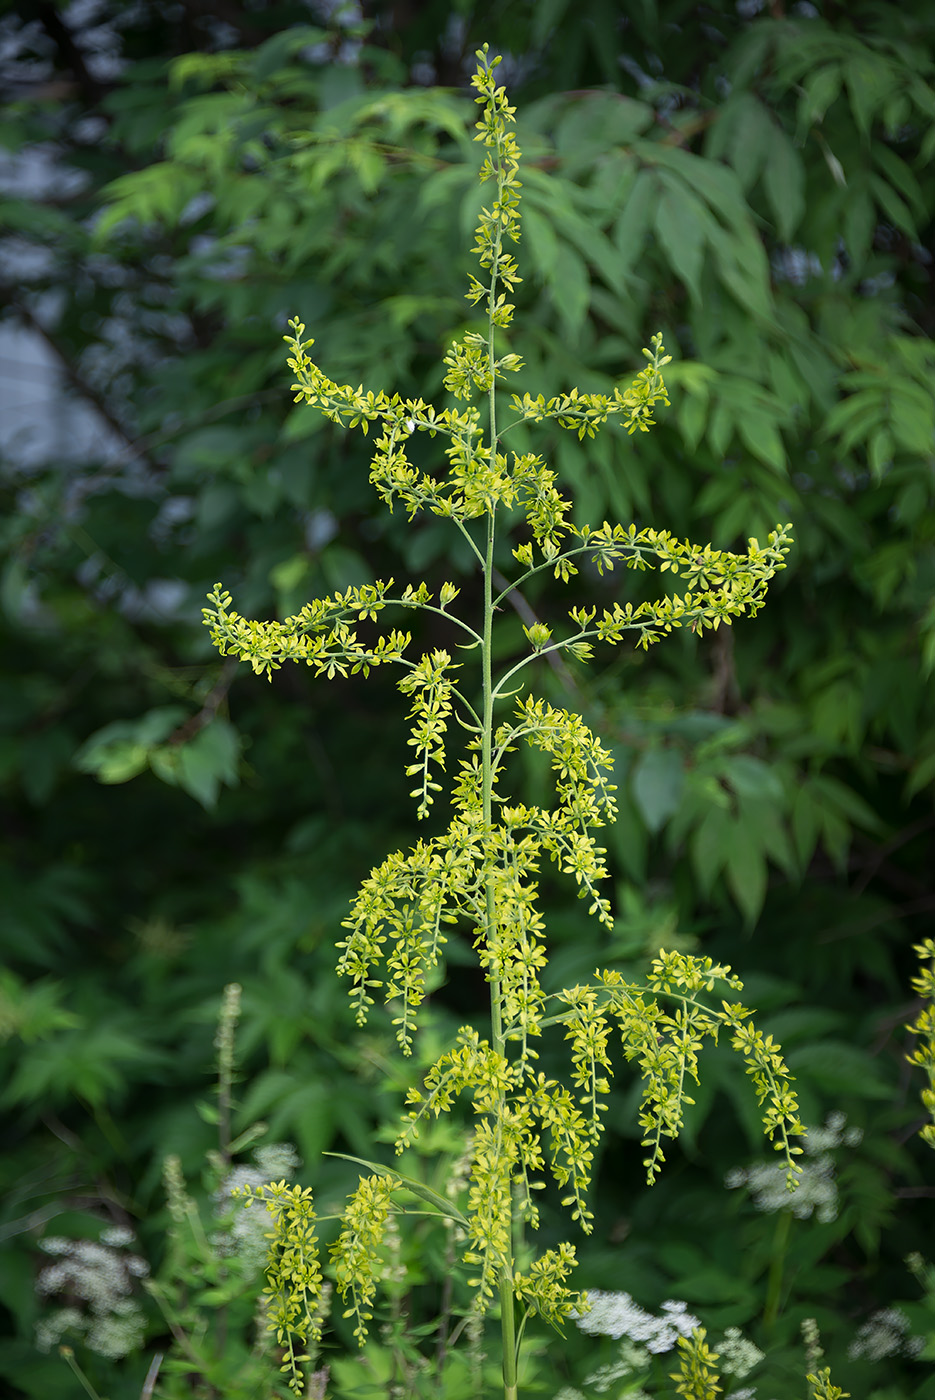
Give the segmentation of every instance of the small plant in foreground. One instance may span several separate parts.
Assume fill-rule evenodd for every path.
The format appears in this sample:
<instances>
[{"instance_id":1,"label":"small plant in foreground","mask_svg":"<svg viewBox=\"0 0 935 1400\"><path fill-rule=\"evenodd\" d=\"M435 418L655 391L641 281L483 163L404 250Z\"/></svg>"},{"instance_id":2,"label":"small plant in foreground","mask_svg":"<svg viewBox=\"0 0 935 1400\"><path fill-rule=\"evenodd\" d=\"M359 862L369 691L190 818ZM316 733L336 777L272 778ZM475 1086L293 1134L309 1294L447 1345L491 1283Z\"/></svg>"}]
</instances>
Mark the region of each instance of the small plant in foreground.
<instances>
[{"instance_id":1,"label":"small plant in foreground","mask_svg":"<svg viewBox=\"0 0 935 1400\"><path fill-rule=\"evenodd\" d=\"M453 719L466 734L465 751L450 787L451 819L446 829L387 859L364 881L347 921L337 972L348 979L358 1026L380 996L392 1007L399 1045L410 1054L429 977L438 977L449 937L466 930L490 989L489 1031L466 1024L413 1091L395 1141L398 1155L462 1098L475 1118L464 1205L385 1164L370 1161L346 1207L329 1265L360 1344L367 1338L388 1228L412 1199L461 1231L460 1255L472 1293L463 1324L476 1327L489 1309L499 1310L504 1400L515 1400L523 1329L535 1313L556 1326L588 1309L587 1297L570 1286L576 1249L565 1242L533 1258L522 1238L540 1224L536 1196L550 1174L574 1223L590 1232L588 1192L612 1074L612 1038L643 1079L640 1121L649 1183L663 1166L665 1141L677 1138L703 1043L724 1036L743 1059L761 1110L764 1131L782 1155L789 1190L796 1180L797 1103L779 1048L751 1024L749 1011L736 998L743 985L728 966L675 951L661 951L643 981L628 981L616 968L598 969L591 982L547 995L540 979L548 959L536 880L546 857L574 879L590 913L610 927L611 907L600 886L608 871L593 833L616 815L610 754L579 716L523 693L529 666L549 651L587 662L595 643L617 644L629 633L644 649L681 626L699 633L758 610L791 545L788 526L739 555L677 541L668 532L628 525L574 526L553 473L537 453L505 453L508 434L549 420L584 441L614 416L632 433L650 431L654 406L666 399L662 336L654 336L645 367L627 389L501 400L500 383L522 366L516 353L499 354L498 335L511 325L518 268L506 245L520 240L519 151L509 127L515 115L483 49L473 81L482 111L478 138L487 149L480 177L494 186L490 206L482 211L475 248L483 278L471 277L467 299L483 311L483 329L465 333L447 352L445 386L462 409L336 384L311 360L302 322L293 321L289 343L296 395L336 423L376 431L370 480L386 504L447 519L477 561L483 600L477 619L451 611L460 589L445 582L435 600L426 585L379 582L313 601L284 623L246 620L218 583L204 617L220 652L246 660L260 676L294 660L329 678L392 663L404 670L398 686L411 703L410 778L420 820L430 818L447 764L446 735ZM323 1279L312 1190L281 1182L242 1190L246 1205L262 1201L274 1221L267 1272L271 1319L293 1390L302 1392L306 1348L318 1346ZM658 567L682 582L682 590L652 603L572 606L565 636L534 620L525 630L529 651L496 672L495 616L509 594L546 571L568 585L586 560L598 569ZM556 802L551 808L525 804L506 793L508 756L522 742L547 755L555 774ZM433 613L451 628L463 661L440 647L414 660L407 631L379 627L386 608ZM711 1355L700 1330L686 1340L677 1389L686 1397L715 1394ZM437 478L412 466L405 447L416 432L441 439L448 470ZM568 1042L569 1083L542 1074L537 1045L549 1030ZM520 515L530 535L514 547L515 576L500 588L494 549Z\"/></svg>"},{"instance_id":2,"label":"small plant in foreground","mask_svg":"<svg viewBox=\"0 0 935 1400\"><path fill-rule=\"evenodd\" d=\"M167 1400L224 1395L226 1400L250 1400L261 1392L272 1399L287 1392L284 1382L270 1383L275 1364L275 1347L268 1331L265 1300L260 1295L268 1242L262 1218L249 1216L231 1202L233 1189L259 1186L272 1176L291 1179L300 1164L291 1144L259 1143L267 1127L258 1122L235 1136L230 1132L237 1076L235 1037L240 1014L241 986L229 983L223 993L214 1044L217 1055L216 1101L199 1104L199 1115L217 1128L217 1146L208 1151L199 1196L183 1175L181 1160L174 1152L165 1158L162 1172L169 1218L165 1250L154 1273L144 1259L130 1250L135 1237L127 1227L111 1225L98 1230L98 1240L45 1236L39 1246L54 1261L40 1270L35 1287L40 1297L67 1303L44 1314L37 1328L37 1345L43 1352L67 1338L91 1355L121 1361L145 1349L150 1355L142 1400L151 1395ZM59 1346L59 1351L91 1400L102 1400L71 1346ZM154 1302L159 1317L143 1307L146 1295ZM319 1305L326 1310L329 1291L324 1289ZM249 1150L251 1163L236 1160ZM316 1394L313 1381L308 1390L310 1400Z\"/></svg>"}]
</instances>

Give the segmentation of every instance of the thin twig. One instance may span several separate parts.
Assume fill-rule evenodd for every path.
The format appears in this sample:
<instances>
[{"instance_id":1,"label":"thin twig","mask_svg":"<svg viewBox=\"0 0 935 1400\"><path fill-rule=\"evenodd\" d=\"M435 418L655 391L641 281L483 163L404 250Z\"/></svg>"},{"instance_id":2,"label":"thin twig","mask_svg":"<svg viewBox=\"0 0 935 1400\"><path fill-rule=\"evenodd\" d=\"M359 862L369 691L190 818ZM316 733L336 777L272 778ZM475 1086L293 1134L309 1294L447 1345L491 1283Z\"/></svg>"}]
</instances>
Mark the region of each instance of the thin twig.
<instances>
[{"instance_id":1,"label":"thin twig","mask_svg":"<svg viewBox=\"0 0 935 1400\"><path fill-rule=\"evenodd\" d=\"M200 710L181 724L168 738L167 743L177 745L187 742L215 719L217 712L227 695L239 665L238 658L227 658L222 667L218 680L205 699Z\"/></svg>"},{"instance_id":2,"label":"thin twig","mask_svg":"<svg viewBox=\"0 0 935 1400\"><path fill-rule=\"evenodd\" d=\"M492 569L492 578L496 587L510 604L527 627L542 622L523 594L516 588L510 589L509 581L497 570ZM564 660L555 648L550 648L542 653L561 681L565 689L577 696L579 692L579 688L572 673Z\"/></svg>"}]
</instances>

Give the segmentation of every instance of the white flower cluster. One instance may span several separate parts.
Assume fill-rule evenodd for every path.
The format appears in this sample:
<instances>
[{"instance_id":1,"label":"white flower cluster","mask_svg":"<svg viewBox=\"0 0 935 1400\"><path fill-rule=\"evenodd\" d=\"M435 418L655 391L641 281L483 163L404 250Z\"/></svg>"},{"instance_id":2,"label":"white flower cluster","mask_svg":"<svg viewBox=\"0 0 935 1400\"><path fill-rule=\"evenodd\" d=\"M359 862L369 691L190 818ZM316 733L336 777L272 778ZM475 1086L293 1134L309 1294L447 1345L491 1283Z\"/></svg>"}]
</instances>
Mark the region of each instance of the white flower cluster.
<instances>
[{"instance_id":1,"label":"white flower cluster","mask_svg":"<svg viewBox=\"0 0 935 1400\"><path fill-rule=\"evenodd\" d=\"M447 1175L444 1195L456 1205L469 1183L473 1161L474 1141L474 1133L467 1134L463 1152L452 1164ZM444 1227L452 1236L454 1243L461 1243L466 1237L464 1231L450 1216L444 1216Z\"/></svg>"},{"instance_id":2,"label":"white flower cluster","mask_svg":"<svg viewBox=\"0 0 935 1400\"><path fill-rule=\"evenodd\" d=\"M877 1311L862 1325L850 1346L848 1353L851 1359L863 1359L873 1362L895 1355L917 1356L925 1344L925 1338L909 1334L910 1321L899 1308L888 1308Z\"/></svg>"},{"instance_id":3,"label":"white flower cluster","mask_svg":"<svg viewBox=\"0 0 935 1400\"><path fill-rule=\"evenodd\" d=\"M733 1376L738 1379L742 1379L762 1360L764 1355L749 1339L745 1338L738 1327L729 1327L720 1343L715 1348L719 1357L719 1365L722 1372ZM732 1400L737 1400L744 1392L731 1391ZM752 1389L748 1394L753 1395Z\"/></svg>"},{"instance_id":4,"label":"white flower cluster","mask_svg":"<svg viewBox=\"0 0 935 1400\"><path fill-rule=\"evenodd\" d=\"M847 1117L839 1110L828 1115L824 1127L813 1127L808 1129L806 1147L806 1152L810 1151L817 1154L836 1149L840 1146L855 1147L861 1143L863 1136L863 1130L857 1127L846 1128Z\"/></svg>"},{"instance_id":5,"label":"white flower cluster","mask_svg":"<svg viewBox=\"0 0 935 1400\"><path fill-rule=\"evenodd\" d=\"M269 1218L264 1210L246 1210L231 1198L233 1191L246 1186L256 1188L270 1181L292 1180L301 1163L295 1148L286 1142L257 1147L253 1154L253 1165L240 1165L232 1168L215 1192L215 1212L225 1222L225 1229L212 1236L212 1243L219 1254L226 1256L236 1255L247 1270L259 1272L265 1261L268 1249Z\"/></svg>"},{"instance_id":6,"label":"white flower cluster","mask_svg":"<svg viewBox=\"0 0 935 1400\"><path fill-rule=\"evenodd\" d=\"M50 1351L67 1333L79 1333L90 1350L110 1359L119 1359L141 1346L145 1330L145 1316L133 1294L134 1282L149 1275L149 1266L140 1256L123 1252L136 1238L129 1229L111 1226L102 1231L99 1242L50 1236L38 1242L44 1253L54 1256L55 1262L40 1269L36 1282L36 1291L42 1298L60 1297L68 1300L66 1305L44 1316L36 1326L36 1344L40 1351ZM77 1306L77 1299L86 1307Z\"/></svg>"},{"instance_id":7,"label":"white flower cluster","mask_svg":"<svg viewBox=\"0 0 935 1400\"><path fill-rule=\"evenodd\" d=\"M587 1297L592 1309L588 1313L575 1319L580 1330L589 1335L603 1335L617 1339L625 1336L636 1342L645 1344L647 1351L656 1354L672 1350L680 1336L688 1337L696 1327L700 1326L699 1320L686 1311L686 1305L680 1301L667 1301L662 1304L662 1315L657 1317L641 1308L627 1292L587 1291Z\"/></svg>"},{"instance_id":8,"label":"white flower cluster","mask_svg":"<svg viewBox=\"0 0 935 1400\"><path fill-rule=\"evenodd\" d=\"M631 1382L615 1393L631 1400L649 1400L647 1393L636 1385L641 1373L649 1369L652 1355L672 1351L680 1336L688 1337L700 1325L699 1320L688 1312L684 1302L670 1301L663 1303L660 1316L655 1316L639 1306L627 1292L590 1291L586 1292L591 1311L583 1315L573 1315L579 1330L589 1335L621 1339L616 1359L587 1375L582 1383L590 1393L605 1394L620 1381ZM763 1353L735 1327L729 1327L715 1349L721 1374L741 1380L763 1359ZM566 1385L553 1400L585 1400L584 1394ZM748 1387L740 1390L731 1390L731 1400L755 1400L756 1388Z\"/></svg>"},{"instance_id":9,"label":"white flower cluster","mask_svg":"<svg viewBox=\"0 0 935 1400\"><path fill-rule=\"evenodd\" d=\"M624 1339L619 1345L617 1361L602 1366L585 1378L584 1384L591 1387L598 1393L605 1394L616 1381L627 1379L646 1369L650 1362L650 1353L647 1348L637 1345L628 1339ZM641 1389L626 1388L627 1400L644 1400L645 1392Z\"/></svg>"},{"instance_id":10,"label":"white flower cluster","mask_svg":"<svg viewBox=\"0 0 935 1400\"><path fill-rule=\"evenodd\" d=\"M846 1116L839 1111L828 1116L824 1127L810 1127L801 1142L804 1152L795 1192L791 1196L786 1187L786 1168L777 1164L763 1163L746 1168L735 1167L725 1176L725 1184L732 1189L745 1186L749 1189L756 1209L769 1213L785 1210L802 1220L814 1215L821 1223L829 1223L838 1216L838 1199L833 1151L841 1146L854 1147L862 1140L862 1130L855 1128L845 1129Z\"/></svg>"}]
</instances>

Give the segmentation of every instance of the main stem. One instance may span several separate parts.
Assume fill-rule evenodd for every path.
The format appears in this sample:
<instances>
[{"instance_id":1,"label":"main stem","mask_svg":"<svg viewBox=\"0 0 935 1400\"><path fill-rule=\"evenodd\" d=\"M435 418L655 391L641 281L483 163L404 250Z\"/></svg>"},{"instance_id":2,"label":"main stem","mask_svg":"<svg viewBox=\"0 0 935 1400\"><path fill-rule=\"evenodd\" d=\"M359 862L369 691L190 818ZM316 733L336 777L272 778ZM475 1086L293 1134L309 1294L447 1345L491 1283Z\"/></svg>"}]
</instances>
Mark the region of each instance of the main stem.
<instances>
[{"instance_id":1,"label":"main stem","mask_svg":"<svg viewBox=\"0 0 935 1400\"><path fill-rule=\"evenodd\" d=\"M778 1319L781 1307L783 1275L792 1222L792 1212L784 1209L778 1213L768 1276L767 1293L763 1316L764 1326L771 1331Z\"/></svg>"},{"instance_id":2,"label":"main stem","mask_svg":"<svg viewBox=\"0 0 935 1400\"><path fill-rule=\"evenodd\" d=\"M486 547L483 572L484 610L482 655L483 677L482 768L483 819L487 830L492 826L492 798L493 776L492 749L495 699L492 672L493 582L495 527L495 505L492 500L488 505ZM499 1276L504 1400L517 1400L518 1389L512 1258L512 1247L509 1259L505 1261ZM491 374L489 395L490 461L495 463L497 450L496 404L495 397L493 308L495 303L496 271L500 248L499 235L492 269L488 305L488 363ZM499 977L490 977L491 1040L493 1049L500 1055L506 1054L502 1020L502 985ZM495 899L492 879L488 877L486 884L486 909L487 941L489 947L495 936L496 922ZM502 1119L505 1105L502 1093L495 1110Z\"/></svg>"}]
</instances>

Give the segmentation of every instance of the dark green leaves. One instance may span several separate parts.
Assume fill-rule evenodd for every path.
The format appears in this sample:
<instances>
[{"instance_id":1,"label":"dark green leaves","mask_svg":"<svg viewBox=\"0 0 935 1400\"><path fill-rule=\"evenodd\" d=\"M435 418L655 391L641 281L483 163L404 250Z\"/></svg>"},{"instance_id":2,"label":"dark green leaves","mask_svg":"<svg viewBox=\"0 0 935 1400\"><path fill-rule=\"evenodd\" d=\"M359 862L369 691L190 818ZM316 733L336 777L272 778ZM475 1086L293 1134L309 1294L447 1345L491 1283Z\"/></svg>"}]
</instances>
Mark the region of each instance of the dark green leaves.
<instances>
[{"instance_id":1,"label":"dark green leaves","mask_svg":"<svg viewBox=\"0 0 935 1400\"><path fill-rule=\"evenodd\" d=\"M237 786L240 737L227 721L216 718L189 737L186 733L187 710L173 706L150 711L138 720L113 722L89 738L75 757L75 766L106 784L126 783L148 767L163 781L173 786L179 786L207 808L215 806L221 785Z\"/></svg>"},{"instance_id":2,"label":"dark green leaves","mask_svg":"<svg viewBox=\"0 0 935 1400\"><path fill-rule=\"evenodd\" d=\"M631 785L637 807L650 831L656 833L678 808L685 780L683 763L679 754L675 749L649 749L637 762L632 770Z\"/></svg>"}]
</instances>

